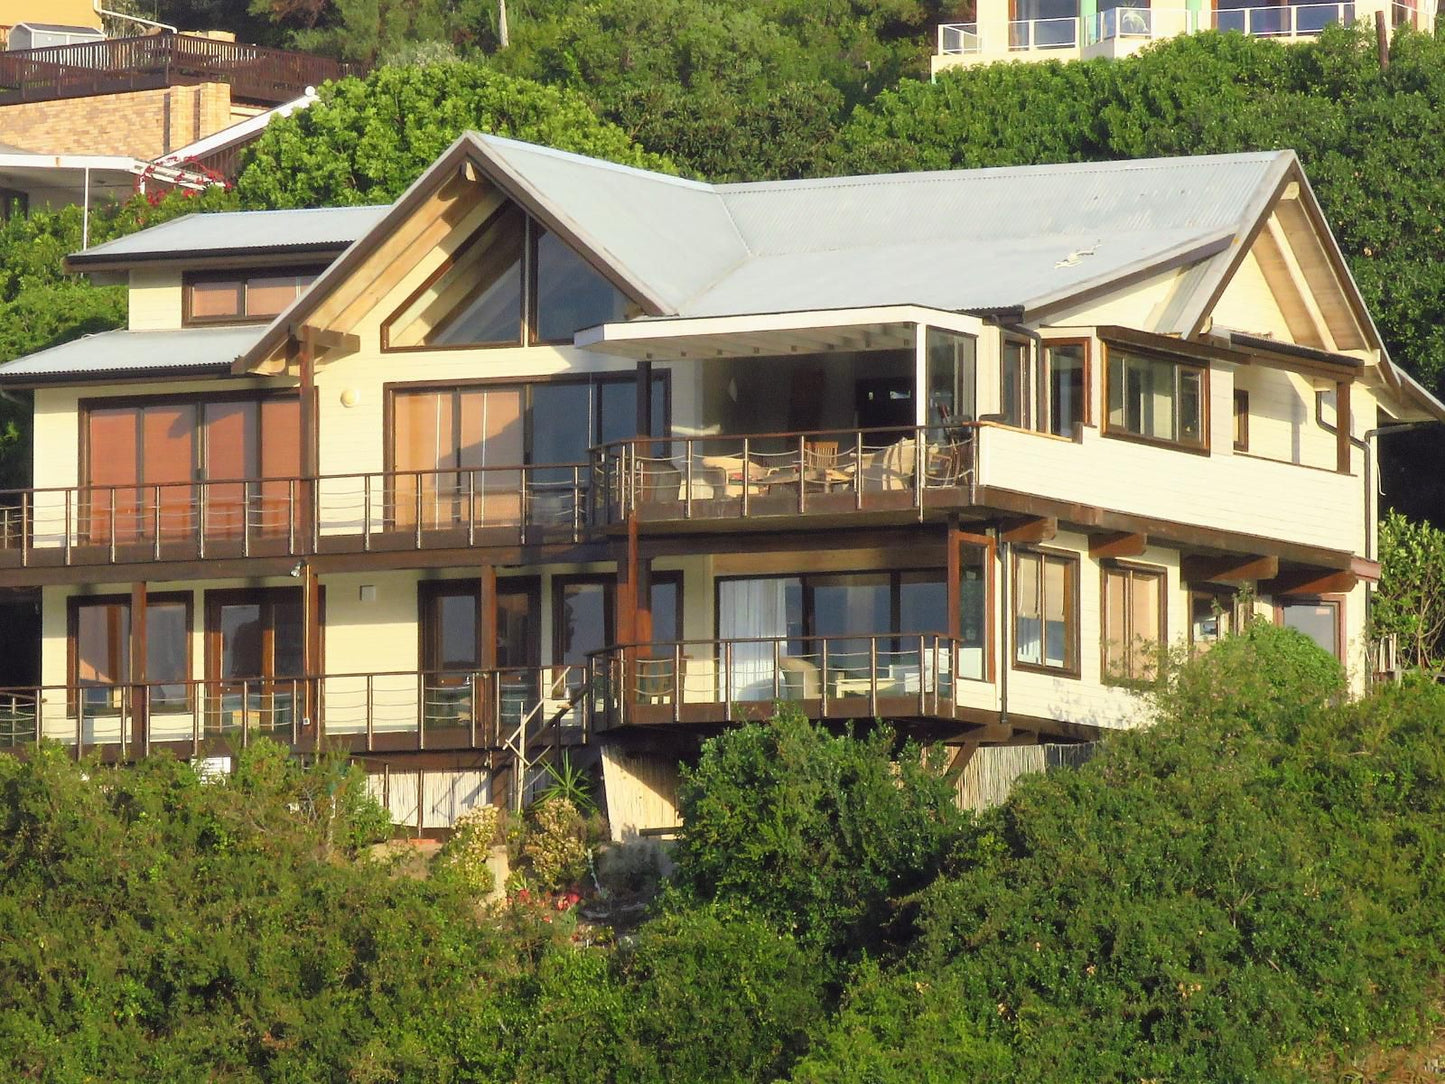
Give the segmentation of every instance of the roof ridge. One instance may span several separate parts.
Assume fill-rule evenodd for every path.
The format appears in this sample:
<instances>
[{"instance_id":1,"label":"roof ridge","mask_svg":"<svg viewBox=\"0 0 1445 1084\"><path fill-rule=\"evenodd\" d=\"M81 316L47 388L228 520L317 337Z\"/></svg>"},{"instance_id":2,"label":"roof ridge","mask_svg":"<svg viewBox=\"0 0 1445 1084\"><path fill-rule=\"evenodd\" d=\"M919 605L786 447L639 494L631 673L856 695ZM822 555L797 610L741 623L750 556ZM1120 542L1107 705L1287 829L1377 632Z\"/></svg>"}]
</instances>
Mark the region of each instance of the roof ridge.
<instances>
[{"instance_id":1,"label":"roof ridge","mask_svg":"<svg viewBox=\"0 0 1445 1084\"><path fill-rule=\"evenodd\" d=\"M467 133L484 143L499 144L504 148L515 147L527 152L568 161L591 168L623 173L701 191L716 192L719 186L708 182L615 162L509 137L468 129Z\"/></svg>"}]
</instances>

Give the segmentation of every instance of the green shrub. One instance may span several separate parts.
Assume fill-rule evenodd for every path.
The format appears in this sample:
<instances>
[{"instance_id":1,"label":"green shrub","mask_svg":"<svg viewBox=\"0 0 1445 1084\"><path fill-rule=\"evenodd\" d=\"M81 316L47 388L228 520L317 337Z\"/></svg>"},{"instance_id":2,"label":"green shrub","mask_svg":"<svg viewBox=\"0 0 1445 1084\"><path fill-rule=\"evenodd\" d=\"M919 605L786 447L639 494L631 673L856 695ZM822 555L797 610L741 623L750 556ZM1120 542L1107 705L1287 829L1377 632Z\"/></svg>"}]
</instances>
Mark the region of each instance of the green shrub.
<instances>
[{"instance_id":1,"label":"green shrub","mask_svg":"<svg viewBox=\"0 0 1445 1084\"><path fill-rule=\"evenodd\" d=\"M918 747L906 744L895 759L892 732L880 726L867 736L832 736L794 714L781 713L772 723L733 728L707 743L696 769L684 770L679 799L683 825L675 853L676 903L714 900L751 909L784 931L795 932L801 943L845 958L886 946L891 900L927 885L963 820L946 780L924 763Z\"/></svg>"},{"instance_id":2,"label":"green shrub","mask_svg":"<svg viewBox=\"0 0 1445 1084\"><path fill-rule=\"evenodd\" d=\"M455 820L451 837L437 854L434 869L437 875L455 882L474 898L483 899L496 889L496 877L489 864L492 848L499 835L501 826L501 810L494 805L476 805Z\"/></svg>"}]
</instances>

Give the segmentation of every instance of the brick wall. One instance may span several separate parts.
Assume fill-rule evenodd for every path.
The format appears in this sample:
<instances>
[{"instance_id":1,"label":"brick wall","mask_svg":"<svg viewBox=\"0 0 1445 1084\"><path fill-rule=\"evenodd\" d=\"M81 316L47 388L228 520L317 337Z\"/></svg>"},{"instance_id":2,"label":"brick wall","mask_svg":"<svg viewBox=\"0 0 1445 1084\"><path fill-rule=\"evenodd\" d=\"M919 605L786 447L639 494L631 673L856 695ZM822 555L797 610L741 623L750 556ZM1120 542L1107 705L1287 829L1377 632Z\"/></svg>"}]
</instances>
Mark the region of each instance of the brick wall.
<instances>
[{"instance_id":1,"label":"brick wall","mask_svg":"<svg viewBox=\"0 0 1445 1084\"><path fill-rule=\"evenodd\" d=\"M0 107L0 142L33 151L56 154L70 153L117 154L150 160L233 124L229 85L215 83L90 97L26 103Z\"/></svg>"}]
</instances>

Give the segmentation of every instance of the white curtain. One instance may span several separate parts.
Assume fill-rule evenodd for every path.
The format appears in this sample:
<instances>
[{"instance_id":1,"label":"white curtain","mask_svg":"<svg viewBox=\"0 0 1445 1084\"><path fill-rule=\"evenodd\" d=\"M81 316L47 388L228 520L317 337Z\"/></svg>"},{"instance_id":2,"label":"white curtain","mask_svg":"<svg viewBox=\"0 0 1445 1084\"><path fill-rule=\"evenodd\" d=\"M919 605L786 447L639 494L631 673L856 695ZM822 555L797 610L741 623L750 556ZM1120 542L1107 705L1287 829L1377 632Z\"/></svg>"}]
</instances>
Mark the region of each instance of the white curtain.
<instances>
[{"instance_id":1,"label":"white curtain","mask_svg":"<svg viewBox=\"0 0 1445 1084\"><path fill-rule=\"evenodd\" d=\"M722 581L719 585L719 635L722 640L741 638L783 638L788 634L787 589L797 581L785 578ZM771 700L774 695L774 645L770 642L733 644L727 696L733 701ZM721 657L718 665L726 665Z\"/></svg>"}]
</instances>

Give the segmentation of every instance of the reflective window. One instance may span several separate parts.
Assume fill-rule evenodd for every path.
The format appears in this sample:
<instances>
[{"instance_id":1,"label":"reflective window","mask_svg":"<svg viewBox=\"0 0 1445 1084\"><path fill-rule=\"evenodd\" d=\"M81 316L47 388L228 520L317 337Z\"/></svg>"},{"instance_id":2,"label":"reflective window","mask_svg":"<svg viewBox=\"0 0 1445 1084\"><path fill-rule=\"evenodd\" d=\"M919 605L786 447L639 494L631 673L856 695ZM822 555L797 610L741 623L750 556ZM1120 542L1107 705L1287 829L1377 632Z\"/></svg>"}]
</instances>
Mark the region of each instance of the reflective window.
<instances>
[{"instance_id":1,"label":"reflective window","mask_svg":"<svg viewBox=\"0 0 1445 1084\"><path fill-rule=\"evenodd\" d=\"M599 324L626 319L629 300L559 237L534 225L537 236L535 244L535 342L570 342L575 331Z\"/></svg>"},{"instance_id":2,"label":"reflective window","mask_svg":"<svg viewBox=\"0 0 1445 1084\"><path fill-rule=\"evenodd\" d=\"M1341 658L1340 626L1341 604L1335 600L1286 601L1279 605L1281 624L1285 627L1295 629L1308 637L1335 658Z\"/></svg>"},{"instance_id":3,"label":"reflective window","mask_svg":"<svg viewBox=\"0 0 1445 1084\"><path fill-rule=\"evenodd\" d=\"M1108 430L1154 441L1196 448L1205 448L1205 369L1198 365L1111 348L1108 354L1107 378Z\"/></svg>"},{"instance_id":4,"label":"reflective window","mask_svg":"<svg viewBox=\"0 0 1445 1084\"><path fill-rule=\"evenodd\" d=\"M1014 606L1015 662L1022 664L1072 672L1078 669L1077 645L1078 641L1077 580L1079 562L1077 557L1026 551L1017 553L1015 561Z\"/></svg>"},{"instance_id":5,"label":"reflective window","mask_svg":"<svg viewBox=\"0 0 1445 1084\"><path fill-rule=\"evenodd\" d=\"M1107 680L1148 681L1156 675L1159 649L1164 637L1164 604L1165 574L1162 570L1121 567L1105 567L1103 575L1103 673Z\"/></svg>"}]
</instances>

